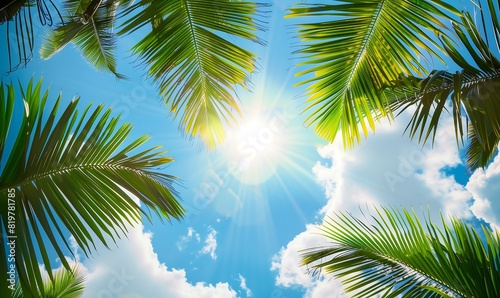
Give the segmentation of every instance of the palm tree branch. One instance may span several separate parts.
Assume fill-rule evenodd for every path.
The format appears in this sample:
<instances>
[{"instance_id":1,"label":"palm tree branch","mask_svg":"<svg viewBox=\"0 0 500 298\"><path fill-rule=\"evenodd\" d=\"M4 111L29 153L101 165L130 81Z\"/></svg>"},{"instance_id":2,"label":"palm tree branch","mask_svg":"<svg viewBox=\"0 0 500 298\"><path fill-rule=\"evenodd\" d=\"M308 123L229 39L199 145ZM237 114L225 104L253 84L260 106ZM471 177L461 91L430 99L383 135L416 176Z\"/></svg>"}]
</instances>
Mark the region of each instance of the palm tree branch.
<instances>
[{"instance_id":1,"label":"palm tree branch","mask_svg":"<svg viewBox=\"0 0 500 298\"><path fill-rule=\"evenodd\" d=\"M303 251L304 257L301 264L311 266L311 270L315 275L319 275L323 269L325 274L331 274L340 279L346 287L345 290L350 293L352 292L354 297L373 297L384 291L390 293L394 296L410 291L415 287L419 288L419 293L417 297L422 297L426 292L420 288L433 285L434 290L438 284L442 289L450 290L439 280L412 266L405 261L391 255L381 253L374 249L364 247L360 248L352 244L342 244L334 243L331 247L325 248L316 248Z\"/></svg>"},{"instance_id":2,"label":"palm tree branch","mask_svg":"<svg viewBox=\"0 0 500 298\"><path fill-rule=\"evenodd\" d=\"M46 295L54 295L54 297L77 298L82 296L84 288L84 284L86 280L84 268L80 264L76 264L72 266L70 272L64 268L60 268L55 272L54 277L53 283L48 280L44 282L45 287L44 288Z\"/></svg>"},{"instance_id":3,"label":"palm tree branch","mask_svg":"<svg viewBox=\"0 0 500 298\"><path fill-rule=\"evenodd\" d=\"M86 279L84 267L78 263L74 263L69 270L63 267L61 267L52 271L47 271L47 275L43 274L42 277L43 283L37 294L41 297L53 297L76 298L83 296L84 284ZM11 298L16 298L29 297L34 295L24 294L23 289L19 282L12 293ZM49 278L46 278L48 274Z\"/></svg>"},{"instance_id":4,"label":"palm tree branch","mask_svg":"<svg viewBox=\"0 0 500 298\"><path fill-rule=\"evenodd\" d=\"M500 239L497 232L485 229L483 231L488 242L484 242L471 226L455 218L451 218L451 227L444 218L441 224L445 229L439 229L426 218L425 226L421 224L416 214L404 210L400 211L385 208L381 211L377 209L377 215L371 216L373 224L368 225L350 214L336 213L334 217L329 217L320 227L320 232L334 242L332 246L305 250L302 262L313 269L313 273L317 274L323 269L328 274L333 273L346 287L347 291L357 297L371 297L383 293L391 298L401 294L407 297L441 297L439 293L461 297L469 297L497 296L500 289L496 289L500 276L500 267L492 265L499 262L499 253Z\"/></svg>"},{"instance_id":5,"label":"palm tree branch","mask_svg":"<svg viewBox=\"0 0 500 298\"><path fill-rule=\"evenodd\" d=\"M201 48L198 43L199 38L197 35L197 31L193 22L193 16L191 12L189 4L187 0L183 0L183 6L187 15L187 19L189 26L191 40L193 44L198 70L201 75L201 87L203 96L202 97L201 109L207 109L207 100L206 96L207 92L207 74L204 69L204 65L201 56ZM194 123L190 124L192 125L187 125L186 129L191 131ZM204 122L209 123L208 114L206 114L205 117ZM172 109L177 110L174 104ZM240 113L239 109L237 109L237 112Z\"/></svg>"},{"instance_id":6,"label":"palm tree branch","mask_svg":"<svg viewBox=\"0 0 500 298\"><path fill-rule=\"evenodd\" d=\"M53 248L68 270L64 252L71 249L66 239L69 232L86 255L90 254L97 240L108 246L109 237L113 241L125 233L128 227L140 221L142 214L151 220L151 211L168 220L182 218L184 211L176 198L177 194L173 188L176 177L158 172L159 167L172 162L172 158L164 156L165 151L158 151L159 146L136 152L149 139L146 135L122 146L131 130L130 123L118 127L119 117L111 118L111 110L104 111L101 105L92 111L88 105L82 116L77 117L78 98L69 103L61 115L57 117L61 94L57 99L48 116L44 117L45 106L49 92L41 93L41 79L35 86L32 79L25 90L21 90L25 108L22 120L14 134L6 135L14 129L10 123L0 129L0 139L9 141L12 145L7 148L4 143L0 144L1 151L10 150L7 160L1 163L0 185L1 201L7 205L7 192L15 191L15 217L16 225L17 242L16 263L24 293L39 291L42 280L37 268L41 259L49 271L49 276L53 281L48 251ZM0 107L1 119L13 119L14 92L8 91L6 95L2 93ZM1 209L2 229L6 230L8 214L7 210ZM0 91L12 90L12 85L5 89L2 83ZM145 207L140 207L133 199L137 198ZM7 263L2 262L3 271L7 272Z\"/></svg>"}]
</instances>

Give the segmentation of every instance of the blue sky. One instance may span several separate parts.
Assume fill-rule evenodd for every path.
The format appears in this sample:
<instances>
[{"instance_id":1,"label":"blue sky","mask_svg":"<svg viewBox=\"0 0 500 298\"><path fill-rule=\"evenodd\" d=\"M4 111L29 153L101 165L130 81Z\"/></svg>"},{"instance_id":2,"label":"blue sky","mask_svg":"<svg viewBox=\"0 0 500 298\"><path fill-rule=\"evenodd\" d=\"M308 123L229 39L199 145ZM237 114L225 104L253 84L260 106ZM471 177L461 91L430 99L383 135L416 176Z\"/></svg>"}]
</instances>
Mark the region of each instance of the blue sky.
<instances>
[{"instance_id":1,"label":"blue sky","mask_svg":"<svg viewBox=\"0 0 500 298\"><path fill-rule=\"evenodd\" d=\"M252 48L260 57L260 71L252 76L254 93L240 91L239 95L247 119L242 122L247 131L230 131L228 143L211 152L204 151L194 142L184 138L177 128L177 121L168 115L153 86L142 74L143 70L126 51L134 41L129 36L119 40L118 71L129 78L118 82L114 77L94 71L70 45L49 60L41 61L35 56L27 67L5 76L8 66L1 60L2 82L26 82L33 76L37 79L43 75L45 86L50 84L52 99L61 91L65 103L75 96L81 96L80 109L92 102L104 104L122 115L122 121L135 124L130 139L146 134L153 136L149 144L162 144L176 160L172 165L162 170L181 178L181 186L177 188L188 214L182 222L162 223L157 219L131 229L129 235L109 250L102 247L87 261L79 249L75 248L88 273L86 297L345 297L336 281L329 279L313 280L298 263L298 250L323 244L325 240L315 234L313 225L335 210L358 212L359 206L375 204L429 209L435 218L441 212L466 218L476 223L479 219L496 226L500 225L500 204L491 200L500 193L500 159L496 158L486 170L465 174L463 154L456 149L451 119L443 119L434 148L422 147L402 133L410 116L403 114L392 126L382 122L375 133L353 150L344 151L341 143L328 144L302 125L305 116L299 113L304 107L303 87L293 87L296 58L292 54L298 43L288 21L283 19L283 9L289 5L289 1L276 1L268 16L269 30L261 34L269 46ZM241 167L236 174L230 170L234 165ZM44 30L36 27L39 34Z\"/></svg>"}]
</instances>

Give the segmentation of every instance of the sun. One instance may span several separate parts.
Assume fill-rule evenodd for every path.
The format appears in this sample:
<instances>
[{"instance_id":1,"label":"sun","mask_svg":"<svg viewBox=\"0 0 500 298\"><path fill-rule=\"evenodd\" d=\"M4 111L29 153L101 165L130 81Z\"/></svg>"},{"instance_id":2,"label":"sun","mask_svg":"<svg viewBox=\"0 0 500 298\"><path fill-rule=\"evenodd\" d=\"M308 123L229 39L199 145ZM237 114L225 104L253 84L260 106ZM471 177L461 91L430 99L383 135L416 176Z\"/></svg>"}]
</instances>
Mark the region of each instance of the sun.
<instances>
[{"instance_id":1,"label":"sun","mask_svg":"<svg viewBox=\"0 0 500 298\"><path fill-rule=\"evenodd\" d=\"M284 162L287 136L287 128L291 121L292 115L281 109L258 109L246 115L245 119L234 129L229 132L227 145L229 162L233 176L241 182L247 184L257 185L266 181L274 175L279 165Z\"/></svg>"}]
</instances>

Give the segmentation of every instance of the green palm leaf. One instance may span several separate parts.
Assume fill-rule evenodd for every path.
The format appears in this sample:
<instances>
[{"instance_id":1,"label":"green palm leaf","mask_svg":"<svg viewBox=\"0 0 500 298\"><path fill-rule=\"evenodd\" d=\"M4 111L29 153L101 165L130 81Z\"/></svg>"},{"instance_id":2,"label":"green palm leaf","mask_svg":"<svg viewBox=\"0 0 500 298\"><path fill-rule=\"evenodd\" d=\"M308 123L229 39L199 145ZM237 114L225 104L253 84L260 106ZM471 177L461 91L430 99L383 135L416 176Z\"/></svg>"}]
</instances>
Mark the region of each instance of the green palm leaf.
<instances>
[{"instance_id":1,"label":"green palm leaf","mask_svg":"<svg viewBox=\"0 0 500 298\"><path fill-rule=\"evenodd\" d=\"M487 146L480 141L472 124L469 124L469 128L468 133L469 144L467 148L467 162L468 170L471 172L480 167L484 168L491 160L494 156L497 151L498 146L500 139L496 134L494 134L490 124L488 123L484 123L486 129L489 129L489 134L486 140Z\"/></svg>"},{"instance_id":2,"label":"green palm leaf","mask_svg":"<svg viewBox=\"0 0 500 298\"><path fill-rule=\"evenodd\" d=\"M85 1L80 1L70 0L65 2L66 13L68 14L64 22L55 29L50 31L43 41L40 54L43 59L48 59L61 50L72 41L80 49L84 58L97 69L103 71L109 71L119 78L124 78L124 76L116 72L116 60L113 53L116 48L116 34L112 32L115 22L116 11L121 1L103 1L99 0Z\"/></svg>"},{"instance_id":3,"label":"green palm leaf","mask_svg":"<svg viewBox=\"0 0 500 298\"><path fill-rule=\"evenodd\" d=\"M499 8L493 0L487 0L487 8L482 6L482 1L477 2L482 23L481 25L476 23L470 13L464 11L460 24L454 24L454 30L459 39L457 43L453 43L447 35L442 37L446 52L463 69L462 73L465 78L460 82L455 82L453 86L453 95L451 99L454 105L462 104L469 122L469 144L467 150L467 163L470 170L486 166L493 156L500 140L500 99L498 92L500 85L500 61L498 57L500 46L498 35L500 33ZM465 59L460 53L458 46L464 47L472 59ZM462 119L455 118L455 127L461 124ZM491 26L491 32L487 27Z\"/></svg>"},{"instance_id":4,"label":"green palm leaf","mask_svg":"<svg viewBox=\"0 0 500 298\"><path fill-rule=\"evenodd\" d=\"M491 159L496 151L500 138L500 104L497 91L500 90L500 76L496 71L471 74L464 70L453 74L443 71L434 71L427 79L405 78L406 82L411 82L414 88L406 88L411 85L407 83L405 88L394 89L387 91L387 95L391 102L393 109L403 111L411 107L416 108L407 128L410 138L418 136L418 141L424 143L430 138L434 142L442 113L446 111L452 115L454 119L455 132L458 146L463 145L464 125L464 115L469 123L468 128L467 164L470 172L479 167L485 167ZM445 105L451 101L451 112Z\"/></svg>"},{"instance_id":5,"label":"green palm leaf","mask_svg":"<svg viewBox=\"0 0 500 298\"><path fill-rule=\"evenodd\" d=\"M352 297L373 297L380 294L386 297L396 297L400 295L407 297L500 297L500 233L484 228L481 236L470 224L453 217L449 225L443 218L441 230L427 217L424 226L415 213L404 210L400 211L384 208L371 217L374 223L370 225L349 214L339 213L325 221L320 227L321 233L332 241L331 247L308 248L303 254L303 264L310 266L311 270L317 274L322 271L328 274L332 274L341 281Z\"/></svg>"},{"instance_id":6,"label":"green palm leaf","mask_svg":"<svg viewBox=\"0 0 500 298\"><path fill-rule=\"evenodd\" d=\"M64 256L64 249L71 249L66 239L70 232L86 255L90 254L96 240L108 245L106 237L110 236L113 241L127 230L127 225L141 221L141 213L150 218L152 212L167 219L180 219L184 211L177 200L173 185L176 177L157 172L156 168L172 162L171 158L163 156L164 152L155 147L136 152L149 138L144 136L128 144L124 143L131 129L131 123L117 127L119 118L110 118L111 110L104 111L103 105L93 109L89 105L80 116L76 109L79 99L71 101L61 115L56 117L60 103L61 94L47 115L46 102L48 98L48 91L41 93L41 79L35 86L32 79L27 87L19 89L24 102L24 115L14 115L15 92L13 86L0 85L0 118L3 122L0 131L0 166L0 193L2 229L7 235L16 236L16 254L15 263L25 295L37 296L36 291L43 283L38 267L42 262L46 267L50 277L54 281L48 249L53 249L68 270L69 266ZM8 267L5 248L3 243L0 249L1 279L5 281ZM145 208L141 208L132 200L132 195L138 198ZM13 119L22 119L18 127L13 126ZM15 221L15 230L9 226L9 221ZM11 145L5 140L12 140Z\"/></svg>"},{"instance_id":7,"label":"green palm leaf","mask_svg":"<svg viewBox=\"0 0 500 298\"><path fill-rule=\"evenodd\" d=\"M382 117L392 117L392 110L387 99L380 90L401 76L422 75L427 73L426 68L419 59L428 53L440 59L440 54L433 50L441 48L428 32L443 32L446 28L441 19L449 19L448 13L460 14L457 10L441 1L422 1L410 0L398 1L376 0L344 0L335 5L316 5L301 3L292 8L288 16L301 18L298 35L305 44L298 52L306 61L297 65L309 67L296 75L307 77L299 85L308 84L309 105L306 110L313 110L306 120L307 125L315 124L315 130L318 135L332 142L341 129L344 146L351 147L355 141L359 142L361 134L360 127L364 135L368 135L368 127L375 130L375 122ZM307 18L315 22L306 23Z\"/></svg>"},{"instance_id":8,"label":"green palm leaf","mask_svg":"<svg viewBox=\"0 0 500 298\"><path fill-rule=\"evenodd\" d=\"M222 142L225 137L224 127L235 122L234 113L240 114L239 105L234 93L235 86L247 87L250 73L254 71L256 55L228 40L234 37L261 43L254 32L258 29L263 29L256 18L261 4L250 2L226 0L180 0L164 1L142 0L128 9L127 14L132 16L123 23L120 34L132 33L146 26L153 26L132 49L147 66L149 75L158 83L159 92L175 117L180 116L180 128L192 137L199 136L210 149ZM229 37L223 38L223 34Z\"/></svg>"}]
</instances>

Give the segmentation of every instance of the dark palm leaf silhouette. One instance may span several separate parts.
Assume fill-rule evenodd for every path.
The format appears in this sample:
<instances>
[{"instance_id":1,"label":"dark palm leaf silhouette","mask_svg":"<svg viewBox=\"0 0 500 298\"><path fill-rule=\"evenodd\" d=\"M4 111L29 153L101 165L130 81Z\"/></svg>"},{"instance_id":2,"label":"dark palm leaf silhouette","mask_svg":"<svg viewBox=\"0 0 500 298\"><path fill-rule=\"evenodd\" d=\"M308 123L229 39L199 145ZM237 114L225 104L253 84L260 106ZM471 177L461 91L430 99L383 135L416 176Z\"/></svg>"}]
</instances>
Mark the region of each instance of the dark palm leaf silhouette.
<instances>
[{"instance_id":1,"label":"dark palm leaf silhouette","mask_svg":"<svg viewBox=\"0 0 500 298\"><path fill-rule=\"evenodd\" d=\"M413 106L417 108L408 126L410 137L418 136L419 141L425 142L430 137L434 141L440 118L443 111L448 111L446 104L451 103L451 110L454 120L457 144L463 143L463 135L467 134L469 142L467 149L467 163L470 171L480 167L485 167L493 156L500 140L500 96L498 92L500 88L500 62L499 57L500 41L496 36L500 31L500 27L498 15L500 11L494 6L493 1L487 1L488 7L481 7L479 14L484 23L481 30L469 12L464 12L459 22L452 24L457 38L452 39L444 34L440 36L446 52L461 69L454 74L447 71L433 71L426 79L405 78L405 87L387 92L393 108L403 110ZM465 132L463 116L469 124ZM466 60L464 53L470 56Z\"/></svg>"},{"instance_id":2,"label":"dark palm leaf silhouette","mask_svg":"<svg viewBox=\"0 0 500 298\"><path fill-rule=\"evenodd\" d=\"M2 2L0 9L0 24L6 24L6 40L4 44L7 50L8 55L9 71L14 71L20 67L25 67L32 57L34 49L35 37L35 28L42 26L52 26L55 22L55 16L62 21L62 18L57 7L52 0L7 0ZM36 7L36 14L33 13L33 7Z\"/></svg>"}]
</instances>

